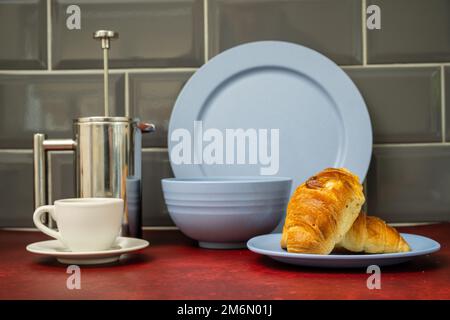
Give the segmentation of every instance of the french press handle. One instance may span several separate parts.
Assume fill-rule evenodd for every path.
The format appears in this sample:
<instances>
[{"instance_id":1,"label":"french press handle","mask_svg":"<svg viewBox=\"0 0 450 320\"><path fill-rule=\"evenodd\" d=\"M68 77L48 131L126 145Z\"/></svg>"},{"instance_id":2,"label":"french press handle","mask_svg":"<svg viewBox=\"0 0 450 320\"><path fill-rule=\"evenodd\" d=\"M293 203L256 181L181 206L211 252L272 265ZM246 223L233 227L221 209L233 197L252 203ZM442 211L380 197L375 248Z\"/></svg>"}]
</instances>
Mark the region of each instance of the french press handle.
<instances>
[{"instance_id":1,"label":"french press handle","mask_svg":"<svg viewBox=\"0 0 450 320\"><path fill-rule=\"evenodd\" d=\"M34 209L44 205L47 205L49 200L48 193L47 171L48 167L47 160L47 151L56 150L74 150L76 147L76 142L71 139L46 139L45 134L39 133L35 133L33 137L34 184Z\"/></svg>"}]
</instances>

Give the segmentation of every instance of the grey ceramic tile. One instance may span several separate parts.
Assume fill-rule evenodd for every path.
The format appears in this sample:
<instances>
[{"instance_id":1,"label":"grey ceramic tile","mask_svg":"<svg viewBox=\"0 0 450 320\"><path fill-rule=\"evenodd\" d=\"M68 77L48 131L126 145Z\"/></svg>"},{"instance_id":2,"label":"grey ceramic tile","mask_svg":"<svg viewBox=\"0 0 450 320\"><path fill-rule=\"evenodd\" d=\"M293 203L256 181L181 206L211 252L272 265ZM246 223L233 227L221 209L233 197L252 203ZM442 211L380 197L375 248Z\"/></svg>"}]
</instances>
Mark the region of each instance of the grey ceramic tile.
<instances>
[{"instance_id":1,"label":"grey ceramic tile","mask_svg":"<svg viewBox=\"0 0 450 320\"><path fill-rule=\"evenodd\" d=\"M162 178L171 177L173 176L168 157L167 149L156 149L149 151L144 151L143 156L143 219L143 226L172 226L173 223L167 211L162 192L161 181Z\"/></svg>"},{"instance_id":2,"label":"grey ceramic tile","mask_svg":"<svg viewBox=\"0 0 450 320\"><path fill-rule=\"evenodd\" d=\"M0 151L0 175L1 179L0 186L0 201L1 205L0 216L0 227L33 227L32 219L33 209L33 156L31 152L9 153L11 152Z\"/></svg>"},{"instance_id":3,"label":"grey ceramic tile","mask_svg":"<svg viewBox=\"0 0 450 320\"><path fill-rule=\"evenodd\" d=\"M68 198L72 198L76 196L75 190L74 163L74 152L70 151L50 151L48 157L49 165L50 171L51 169L50 176L51 176L49 190L50 188L50 195L49 200L52 204L56 200Z\"/></svg>"},{"instance_id":4,"label":"grey ceramic tile","mask_svg":"<svg viewBox=\"0 0 450 320\"><path fill-rule=\"evenodd\" d=\"M383 218L390 222L450 221L450 170L448 170L450 161L450 146L427 146L421 147L411 146L409 147L375 147L372 161L368 176L368 213Z\"/></svg>"},{"instance_id":5,"label":"grey ceramic tile","mask_svg":"<svg viewBox=\"0 0 450 320\"><path fill-rule=\"evenodd\" d=\"M265 40L279 40L297 43L310 47L326 55L339 64L360 64L362 59L361 26L361 0L343 0L339 1L331 0L289 0L285 1L271 0L211 0L209 4L209 39L210 55L214 55L233 46L247 42Z\"/></svg>"},{"instance_id":6,"label":"grey ceramic tile","mask_svg":"<svg viewBox=\"0 0 450 320\"><path fill-rule=\"evenodd\" d=\"M450 142L450 67L445 67L444 71L444 75L445 81L444 79L445 85L445 89L444 87L445 93L446 109L445 113L446 117L446 140Z\"/></svg>"},{"instance_id":7,"label":"grey ceramic tile","mask_svg":"<svg viewBox=\"0 0 450 320\"><path fill-rule=\"evenodd\" d=\"M394 1L390 0L367 0L367 5L374 4L378 5L381 10L381 30L367 30L368 63L420 62L433 62L450 61L450 1L446 0L398 0Z\"/></svg>"},{"instance_id":8,"label":"grey ceramic tile","mask_svg":"<svg viewBox=\"0 0 450 320\"><path fill-rule=\"evenodd\" d=\"M47 33L46 4L46 0L23 0L21 1L0 1L0 41L1 45L0 54L0 69L43 69L47 67Z\"/></svg>"},{"instance_id":9,"label":"grey ceramic tile","mask_svg":"<svg viewBox=\"0 0 450 320\"><path fill-rule=\"evenodd\" d=\"M100 45L92 39L93 32L99 29L111 29L119 32L119 39L114 41L110 51L111 67L189 67L201 65L204 60L203 0L176 0L172 1L158 0L109 1L99 0L58 0L53 3L52 9L53 27L53 45L52 54L54 68L102 68ZM74 4L81 8L81 30L70 30L66 27L67 7Z\"/></svg>"},{"instance_id":10,"label":"grey ceramic tile","mask_svg":"<svg viewBox=\"0 0 450 320\"><path fill-rule=\"evenodd\" d=\"M442 132L441 125L442 114L441 109L440 68L407 68L403 68L349 69L345 70L350 76L361 92L368 107L374 134L374 143L411 142L428 142L441 141Z\"/></svg>"},{"instance_id":11,"label":"grey ceramic tile","mask_svg":"<svg viewBox=\"0 0 450 320\"><path fill-rule=\"evenodd\" d=\"M159 72L161 73L141 74L130 74L129 82L130 92L130 115L138 117L142 120L151 122L156 125L156 132L143 135L143 147L167 147L167 142L168 124L172 109L179 93L182 87L192 74L192 72L185 72L169 73Z\"/></svg>"},{"instance_id":12,"label":"grey ceramic tile","mask_svg":"<svg viewBox=\"0 0 450 320\"><path fill-rule=\"evenodd\" d=\"M0 75L0 148L32 148L32 135L39 132L48 134L49 138L72 138L72 120L81 116L103 115L103 92L102 75L68 75L54 74L52 75ZM122 75L111 75L110 80L110 109L112 115L124 115L124 80Z\"/></svg>"}]
</instances>

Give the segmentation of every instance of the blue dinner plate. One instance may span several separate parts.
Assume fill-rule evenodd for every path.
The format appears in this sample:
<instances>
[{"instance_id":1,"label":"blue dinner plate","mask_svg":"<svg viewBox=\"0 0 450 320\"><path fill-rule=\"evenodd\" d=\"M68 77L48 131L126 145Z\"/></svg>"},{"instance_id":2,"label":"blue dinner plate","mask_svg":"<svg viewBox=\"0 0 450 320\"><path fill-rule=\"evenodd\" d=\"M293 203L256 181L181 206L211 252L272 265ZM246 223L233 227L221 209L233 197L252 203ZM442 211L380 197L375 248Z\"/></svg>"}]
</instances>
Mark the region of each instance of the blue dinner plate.
<instances>
[{"instance_id":1,"label":"blue dinner plate","mask_svg":"<svg viewBox=\"0 0 450 320\"><path fill-rule=\"evenodd\" d=\"M345 167L357 175L363 181L370 162L372 147L372 131L369 115L364 101L359 91L347 74L331 60L316 51L297 44L278 41L262 41L243 44L227 50L214 57L199 69L184 86L177 99L170 118L168 139L169 155L172 169L177 178L224 176L245 176L272 175L292 178L294 187L301 184L308 178L327 167ZM227 138L226 130L244 130L249 134L244 161L238 162L236 157L240 149L235 146L236 152L228 152L224 145L235 140ZM208 146L213 145L212 141L217 142L216 159L208 162L203 158ZM261 154L265 154L264 145L273 159L267 163L263 163ZM249 160L250 149L255 150L253 162ZM212 135L205 139L207 130Z\"/></svg>"},{"instance_id":2,"label":"blue dinner plate","mask_svg":"<svg viewBox=\"0 0 450 320\"><path fill-rule=\"evenodd\" d=\"M270 234L254 237L247 242L247 247L252 251L259 254L265 255L275 260L286 263L295 265L313 267L340 268L345 268L366 267L370 265L375 265L382 266L398 264L408 261L416 257L436 252L440 249L440 244L432 239L422 236L411 234L402 233L403 238L407 241L411 248L411 252L378 254L334 254L326 255L310 254L290 253L281 248L280 244L281 236L280 232L275 234Z\"/></svg>"}]
</instances>

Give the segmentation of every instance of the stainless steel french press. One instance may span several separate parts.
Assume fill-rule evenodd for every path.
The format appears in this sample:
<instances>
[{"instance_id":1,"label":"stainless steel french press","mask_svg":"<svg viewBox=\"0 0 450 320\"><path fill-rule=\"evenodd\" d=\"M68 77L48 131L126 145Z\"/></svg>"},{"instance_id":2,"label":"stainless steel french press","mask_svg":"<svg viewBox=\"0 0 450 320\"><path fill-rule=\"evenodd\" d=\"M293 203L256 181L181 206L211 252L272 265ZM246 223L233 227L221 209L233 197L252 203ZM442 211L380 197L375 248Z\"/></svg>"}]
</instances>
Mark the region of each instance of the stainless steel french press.
<instances>
[{"instance_id":1,"label":"stainless steel french press","mask_svg":"<svg viewBox=\"0 0 450 320\"><path fill-rule=\"evenodd\" d=\"M48 204L47 160L47 151L54 150L74 150L75 176L75 188L77 197L107 197L122 198L125 204L123 221L121 234L138 237L141 235L140 211L141 189L141 134L155 130L154 125L126 117L109 117L108 90L108 51L110 47L110 40L119 37L115 31L101 30L94 33L94 38L100 40L102 45L104 62L104 103L105 115L79 118L74 120L73 125L74 139L47 139L45 134L39 133L34 134L33 148L34 154L34 208ZM51 225L51 218L47 218L49 224Z\"/></svg>"}]
</instances>

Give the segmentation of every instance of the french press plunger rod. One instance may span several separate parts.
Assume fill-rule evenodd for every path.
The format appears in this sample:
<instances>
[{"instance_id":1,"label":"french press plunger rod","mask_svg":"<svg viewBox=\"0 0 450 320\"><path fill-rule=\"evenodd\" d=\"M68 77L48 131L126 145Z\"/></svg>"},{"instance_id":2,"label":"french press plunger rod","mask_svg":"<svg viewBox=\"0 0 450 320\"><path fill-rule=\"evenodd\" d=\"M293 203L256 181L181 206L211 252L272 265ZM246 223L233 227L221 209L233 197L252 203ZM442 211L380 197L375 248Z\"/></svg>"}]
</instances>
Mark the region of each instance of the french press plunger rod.
<instances>
[{"instance_id":1,"label":"french press plunger rod","mask_svg":"<svg viewBox=\"0 0 450 320\"><path fill-rule=\"evenodd\" d=\"M118 33L110 30L99 30L93 33L93 38L101 41L101 47L103 51L103 57L104 79L104 109L105 117L109 117L109 107L108 96L109 92L108 83L108 51L110 47L110 40L118 38Z\"/></svg>"}]
</instances>

